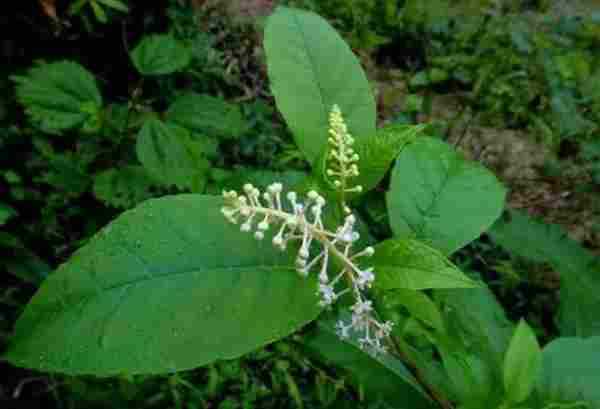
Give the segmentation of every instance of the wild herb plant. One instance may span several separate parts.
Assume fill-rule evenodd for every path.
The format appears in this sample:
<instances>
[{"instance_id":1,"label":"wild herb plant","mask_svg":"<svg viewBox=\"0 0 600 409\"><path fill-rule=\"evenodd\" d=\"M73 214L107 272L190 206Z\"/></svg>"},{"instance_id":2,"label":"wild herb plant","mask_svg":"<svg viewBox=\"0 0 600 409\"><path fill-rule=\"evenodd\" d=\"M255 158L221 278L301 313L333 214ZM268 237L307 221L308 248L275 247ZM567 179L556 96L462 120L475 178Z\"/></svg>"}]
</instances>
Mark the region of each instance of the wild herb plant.
<instances>
[{"instance_id":1,"label":"wild herb plant","mask_svg":"<svg viewBox=\"0 0 600 409\"><path fill-rule=\"evenodd\" d=\"M422 135L423 127L390 126L377 130L374 98L365 75L349 47L323 19L312 13L282 7L269 17L265 31L265 46L272 92L301 152L312 167L312 174L290 190L277 180L262 191L248 182L219 196L188 192L145 201L110 223L46 279L19 319L6 358L13 364L43 371L103 376L170 373L238 357L300 330L304 349L348 370L369 400L382 401L390 407L431 408L598 407L598 320L577 320L576 330L541 349L534 332L523 320L515 328L482 281L462 272L447 258L488 229L503 211L505 190L490 171L467 160L442 141ZM167 111L165 120L152 117L143 119L135 153L154 179L202 192L203 166L187 130L210 122L213 134L227 133L239 117L226 109L198 115L195 104L204 98L193 94ZM64 105L72 106L72 98L83 101L74 111L56 112L57 105L46 101L38 82L20 78L22 99L32 98L32 117L48 128L62 129L85 123L94 129L102 100L92 86L65 95ZM131 55L137 68L148 76L183 67L190 58L169 39L152 36ZM387 218L394 237L376 242L356 209L389 173L391 179L386 194ZM91 83L80 68L68 66L85 84ZM579 319L580 309L566 310L563 319ZM587 269L593 261L587 257L579 261ZM595 304L585 293L586 308ZM172 54L154 55L162 47Z\"/></svg>"}]
</instances>

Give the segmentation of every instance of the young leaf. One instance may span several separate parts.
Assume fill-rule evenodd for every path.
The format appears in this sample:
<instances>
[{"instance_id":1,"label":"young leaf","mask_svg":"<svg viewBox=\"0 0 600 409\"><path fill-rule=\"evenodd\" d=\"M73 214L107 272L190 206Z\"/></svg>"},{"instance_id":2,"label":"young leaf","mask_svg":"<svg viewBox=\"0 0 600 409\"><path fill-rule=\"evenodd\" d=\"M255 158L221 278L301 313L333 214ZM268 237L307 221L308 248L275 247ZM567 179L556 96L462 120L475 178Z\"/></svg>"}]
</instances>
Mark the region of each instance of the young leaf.
<instances>
[{"instance_id":1,"label":"young leaf","mask_svg":"<svg viewBox=\"0 0 600 409\"><path fill-rule=\"evenodd\" d=\"M291 257L274 249L268 236L260 243L220 217L221 198L191 194L183 194L148 201L122 215L103 229L45 281L28 305L16 325L15 334L5 356L15 365L46 371L104 376L123 374L162 373L189 369L223 359L232 359L288 335L316 317L320 311L314 278L301 278L294 269Z\"/></svg>"},{"instance_id":2,"label":"young leaf","mask_svg":"<svg viewBox=\"0 0 600 409\"><path fill-rule=\"evenodd\" d=\"M390 239L375 245L375 252L368 262L375 272L375 281L374 285L378 288L386 290L400 288L415 290L438 288L467 288L478 287L478 284L466 276L441 253L425 244L413 239Z\"/></svg>"},{"instance_id":3,"label":"young leaf","mask_svg":"<svg viewBox=\"0 0 600 409\"><path fill-rule=\"evenodd\" d=\"M245 128L244 120L238 106L230 104L221 99L209 95L193 93L188 93L178 97L169 108L166 115L166 119L170 122L177 124L186 128L193 132L211 136L219 137L224 139L237 138L244 132Z\"/></svg>"},{"instance_id":4,"label":"young leaf","mask_svg":"<svg viewBox=\"0 0 600 409\"><path fill-rule=\"evenodd\" d=\"M533 261L549 264L561 274L559 323L562 335L584 336L600 335L600 317L597 312L600 307L600 264L597 258L578 243L568 237L566 231L558 225L546 224L531 218L525 214L517 211L511 211L506 218L499 220L489 232L494 241L514 254Z\"/></svg>"},{"instance_id":5,"label":"young leaf","mask_svg":"<svg viewBox=\"0 0 600 409\"><path fill-rule=\"evenodd\" d=\"M26 76L15 76L11 78L17 83L16 89L17 99L24 107L31 120L43 130L52 133L56 133L82 125L91 116L100 111L102 104L102 98L98 89L93 75L80 65L69 61L63 61L54 63L36 66L30 69Z\"/></svg>"},{"instance_id":6,"label":"young leaf","mask_svg":"<svg viewBox=\"0 0 600 409\"><path fill-rule=\"evenodd\" d=\"M388 354L370 355L360 348L357 340L353 337L342 339L335 333L335 317L331 316L326 319L319 320L317 327L308 333L303 342L308 352L324 359L328 362L347 371L353 383L365 391L366 400L372 402L383 400L394 407L407 409L434 408L433 404L414 378L401 361ZM342 318L346 320L351 319L342 314Z\"/></svg>"},{"instance_id":7,"label":"young leaf","mask_svg":"<svg viewBox=\"0 0 600 409\"><path fill-rule=\"evenodd\" d=\"M300 10L283 7L279 7L269 18L266 25L264 42L272 91L278 107L290 128L299 147L311 163L315 163L323 153L327 145L329 124L328 119L333 105L337 104L341 109L351 134L356 138L375 136L376 117L375 104L370 86L358 61L346 43L327 22L316 14Z\"/></svg>"},{"instance_id":8,"label":"young leaf","mask_svg":"<svg viewBox=\"0 0 600 409\"><path fill-rule=\"evenodd\" d=\"M190 62L192 55L191 50L178 40L172 36L167 34L151 35L144 37L140 43L135 48L130 55L134 65L139 72L144 75L163 75L172 73L184 69Z\"/></svg>"},{"instance_id":9,"label":"young leaf","mask_svg":"<svg viewBox=\"0 0 600 409\"><path fill-rule=\"evenodd\" d=\"M423 130L424 126L420 125L414 126L392 124L378 130L375 136L370 138L361 138L357 140L355 150L359 155L358 166L361 174L352 180L355 185L361 185L364 193L376 187L386 174L394 160L405 146L409 143L414 141L416 136Z\"/></svg>"},{"instance_id":10,"label":"young leaf","mask_svg":"<svg viewBox=\"0 0 600 409\"><path fill-rule=\"evenodd\" d=\"M503 370L503 382L506 394L507 401L514 404L522 402L528 398L539 375L542 361L541 349L534 333L524 320L521 320L514 333L505 356Z\"/></svg>"},{"instance_id":11,"label":"young leaf","mask_svg":"<svg viewBox=\"0 0 600 409\"><path fill-rule=\"evenodd\" d=\"M600 337L592 337L587 339L571 338L558 338L547 345L544 349L542 355L542 371L535 388L535 396L540 403L539 407L547 407L551 403L560 403L574 407L590 409L600 409L600 374L598 368L598 359L600 348Z\"/></svg>"},{"instance_id":12,"label":"young leaf","mask_svg":"<svg viewBox=\"0 0 600 409\"><path fill-rule=\"evenodd\" d=\"M196 192L203 191L206 181L206 176L209 165L207 161L203 156L200 143L191 140L189 132L184 128L177 125L162 122L156 119L151 119L145 122L138 135L136 150L138 158L150 175L160 182L167 186L174 185L183 189L188 188Z\"/></svg>"},{"instance_id":13,"label":"young leaf","mask_svg":"<svg viewBox=\"0 0 600 409\"><path fill-rule=\"evenodd\" d=\"M423 241L449 255L478 237L500 216L504 205L505 190L492 173L480 164L466 160L448 145L441 141L430 138L419 138L413 143L404 148L398 157L392 175L390 190L387 195L390 223L395 235L401 237L413 237Z\"/></svg>"}]
</instances>

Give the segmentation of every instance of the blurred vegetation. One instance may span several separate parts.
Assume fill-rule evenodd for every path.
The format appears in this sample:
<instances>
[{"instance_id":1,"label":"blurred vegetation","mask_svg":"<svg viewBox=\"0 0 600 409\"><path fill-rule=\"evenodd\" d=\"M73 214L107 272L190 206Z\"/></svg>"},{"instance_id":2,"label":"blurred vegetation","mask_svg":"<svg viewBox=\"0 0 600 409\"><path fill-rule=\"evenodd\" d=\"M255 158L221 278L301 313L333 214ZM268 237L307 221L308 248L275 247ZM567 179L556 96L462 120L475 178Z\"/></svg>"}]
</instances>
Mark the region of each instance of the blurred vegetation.
<instances>
[{"instance_id":1,"label":"blurred vegetation","mask_svg":"<svg viewBox=\"0 0 600 409\"><path fill-rule=\"evenodd\" d=\"M4 345L23 306L46 276L117 214L149 198L177 192L215 192L238 183L242 175L260 186L274 180L301 181L307 167L275 109L267 82L261 40L263 19L279 3L313 10L331 21L361 58L378 93L381 121L402 123L429 122L436 135L460 145L463 130L473 125L522 131L521 137L549 151L539 175L546 177L572 177L571 188L599 197L600 185L600 6L591 1L585 13L549 1L435 0L327 0L243 1L211 0L152 2L117 0L44 0L23 2L0 17L8 35L0 41L4 63L0 69L0 248L3 265L0 299L0 348ZM349 386L342 371L333 371L304 352L299 337L289 338L243 359L170 376L104 379L41 376L0 363L5 380L0 385L0 400L44 400L53 408L125 407L154 408L361 407L362 389ZM551 318L556 311L556 281L548 264L505 251L486 236L459 253L455 259L464 269L480 272L515 318L526 315L548 339L556 332ZM389 236L381 195L374 193L362 212L375 235ZM436 115L435 98L450 95L458 106L447 115ZM186 141L187 150L168 150L169 137ZM176 178L161 171L167 162L180 164ZM599 209L593 208L591 219L596 227ZM597 250L598 243L588 241L584 245Z\"/></svg>"}]
</instances>

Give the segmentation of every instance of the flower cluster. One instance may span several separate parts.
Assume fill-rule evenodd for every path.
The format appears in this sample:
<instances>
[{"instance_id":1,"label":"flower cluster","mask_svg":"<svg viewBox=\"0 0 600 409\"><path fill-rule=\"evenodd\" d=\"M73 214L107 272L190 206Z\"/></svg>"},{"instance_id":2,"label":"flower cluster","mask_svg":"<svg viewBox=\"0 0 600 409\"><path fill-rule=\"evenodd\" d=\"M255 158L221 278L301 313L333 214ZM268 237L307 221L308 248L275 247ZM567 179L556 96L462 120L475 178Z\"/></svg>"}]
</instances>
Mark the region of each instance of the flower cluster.
<instances>
[{"instance_id":1,"label":"flower cluster","mask_svg":"<svg viewBox=\"0 0 600 409\"><path fill-rule=\"evenodd\" d=\"M299 274L306 276L317 266L319 283L317 293L320 297L319 305L327 308L343 295L348 293L354 297L355 302L351 308L352 318L349 323L337 322L337 333L342 337L348 337L351 331L358 331L363 335L359 340L362 347L378 352L385 351L382 340L390 334L391 322L380 323L374 316L371 302L366 297L365 292L371 285L375 277L372 268L361 269L356 262L359 258L372 256L375 252L371 246L359 252L352 254L351 247L361 237L355 229L356 220L354 214L347 215L343 224L333 232L325 229L322 219L323 209L326 203L324 198L314 191L308 192L305 199L301 202L295 192L288 192L282 201L282 184L273 182L264 193L249 183L243 187L244 195L234 191L224 192L225 204L222 209L223 215L234 224L240 223L240 231L249 232L254 231L254 237L258 240L264 240L266 231L276 224L278 228L272 239L273 245L284 251L290 241L298 241L300 245L296 259L296 268ZM342 270L333 277L329 277L330 257L334 257L342 263ZM342 285L342 278L346 279L347 287L337 291ZM319 248L319 252L311 257L311 248Z\"/></svg>"},{"instance_id":2,"label":"flower cluster","mask_svg":"<svg viewBox=\"0 0 600 409\"><path fill-rule=\"evenodd\" d=\"M329 120L330 125L328 142L331 146L331 150L329 151L328 164L326 171L327 176L332 177L335 188L343 194L348 193L360 193L363 187L359 185L349 188L347 179L353 177L359 176L359 169L357 164L359 156L352 147L355 141L348 131L341 112L339 106L333 105L330 115ZM350 213L349 209L345 208L346 212Z\"/></svg>"}]
</instances>

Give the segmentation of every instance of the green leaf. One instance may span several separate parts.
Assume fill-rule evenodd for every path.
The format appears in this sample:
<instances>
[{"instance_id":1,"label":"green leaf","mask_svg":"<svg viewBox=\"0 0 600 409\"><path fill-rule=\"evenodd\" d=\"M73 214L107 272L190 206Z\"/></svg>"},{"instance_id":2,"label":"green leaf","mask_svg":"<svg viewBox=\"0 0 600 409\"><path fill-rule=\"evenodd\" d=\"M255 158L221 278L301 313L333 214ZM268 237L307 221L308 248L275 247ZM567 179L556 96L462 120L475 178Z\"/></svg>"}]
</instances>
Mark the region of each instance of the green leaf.
<instances>
[{"instance_id":1,"label":"green leaf","mask_svg":"<svg viewBox=\"0 0 600 409\"><path fill-rule=\"evenodd\" d=\"M424 292L400 288L387 291L382 295L382 303L385 303L386 308L401 306L405 308L411 316L416 318L430 327L442 333L445 331L443 319L437 306Z\"/></svg>"},{"instance_id":2,"label":"green leaf","mask_svg":"<svg viewBox=\"0 0 600 409\"><path fill-rule=\"evenodd\" d=\"M473 354L465 353L456 353L452 354L442 349L440 352L447 375L450 380L451 390L456 399L464 405L459 406L468 409L485 409L493 407L499 407L497 403L500 399L495 396L493 372L487 363L479 357Z\"/></svg>"},{"instance_id":3,"label":"green leaf","mask_svg":"<svg viewBox=\"0 0 600 409\"><path fill-rule=\"evenodd\" d=\"M423 130L424 126L402 125L393 124L377 130L375 137L367 138L362 138L357 141L354 148L359 156L358 166L360 170L359 176L351 179L353 185L361 185L363 188L363 193L375 188L383 178L398 155L407 144L414 141L415 137Z\"/></svg>"},{"instance_id":4,"label":"green leaf","mask_svg":"<svg viewBox=\"0 0 600 409\"><path fill-rule=\"evenodd\" d=\"M79 14L79 13L83 7L87 4L89 0L76 0L70 4L69 9L69 14L74 15Z\"/></svg>"},{"instance_id":5,"label":"green leaf","mask_svg":"<svg viewBox=\"0 0 600 409\"><path fill-rule=\"evenodd\" d=\"M173 36L166 34L159 35L150 35L143 38L130 55L134 65L139 72L144 75L164 75L183 70L191 60L192 54L191 50Z\"/></svg>"},{"instance_id":6,"label":"green leaf","mask_svg":"<svg viewBox=\"0 0 600 409\"><path fill-rule=\"evenodd\" d=\"M96 0L90 0L89 3L90 4L94 14L98 20L102 23L107 23L108 19L104 10L100 4L98 4Z\"/></svg>"},{"instance_id":7,"label":"green leaf","mask_svg":"<svg viewBox=\"0 0 600 409\"><path fill-rule=\"evenodd\" d=\"M510 211L507 218L500 219L490 231L490 235L495 242L512 253L529 260L542 263L548 263L561 275L559 323L562 335L587 337L585 336L600 335L600 317L597 312L600 308L600 264L598 258L575 241L569 238L565 230L558 225L546 224L531 218L522 212Z\"/></svg>"},{"instance_id":8,"label":"green leaf","mask_svg":"<svg viewBox=\"0 0 600 409\"><path fill-rule=\"evenodd\" d=\"M392 174L391 186L387 195L390 223L395 236L417 238L440 250L445 254L451 254L475 239L489 227L500 215L504 206L505 190L490 171L478 163L467 161L448 145L441 141L430 138L421 138L404 148L398 158Z\"/></svg>"},{"instance_id":9,"label":"green leaf","mask_svg":"<svg viewBox=\"0 0 600 409\"><path fill-rule=\"evenodd\" d=\"M108 205L120 208L130 208L155 195L154 191L158 183L153 180L142 166L126 166L121 168L112 168L95 175L94 180L93 191L96 198L104 202Z\"/></svg>"},{"instance_id":10,"label":"green leaf","mask_svg":"<svg viewBox=\"0 0 600 409\"><path fill-rule=\"evenodd\" d=\"M503 370L503 382L506 393L507 400L512 403L520 403L527 399L531 393L540 373L542 358L542 353L535 334L523 319L521 320L514 333L505 356Z\"/></svg>"},{"instance_id":11,"label":"green leaf","mask_svg":"<svg viewBox=\"0 0 600 409\"><path fill-rule=\"evenodd\" d=\"M170 122L177 124L186 128L193 132L226 139L233 138L238 138L245 131L246 126L240 110L238 106L226 102L222 99L203 94L191 93L180 95L169 108L166 115L166 119Z\"/></svg>"},{"instance_id":12,"label":"green leaf","mask_svg":"<svg viewBox=\"0 0 600 409\"><path fill-rule=\"evenodd\" d=\"M305 11L283 7L278 7L274 14L269 17L266 25L264 42L272 91L278 107L291 130L300 149L312 164L320 158L327 146L329 122L329 115L333 105L338 104L348 125L349 132L358 139L375 135L376 118L375 103L369 83L357 59L348 46L332 27L318 15Z\"/></svg>"},{"instance_id":13,"label":"green leaf","mask_svg":"<svg viewBox=\"0 0 600 409\"><path fill-rule=\"evenodd\" d=\"M320 319L316 328L311 331L305 336L304 343L307 351L348 372L351 381L357 386L364 390L366 399L372 402L382 400L396 408L408 409L433 408L434 406L417 382L401 361L388 354L380 354L373 356L360 349L357 340L352 337L341 340L335 331L335 319L331 316L326 319ZM351 318L342 314L341 318L347 320Z\"/></svg>"},{"instance_id":14,"label":"green leaf","mask_svg":"<svg viewBox=\"0 0 600 409\"><path fill-rule=\"evenodd\" d=\"M550 403L579 404L578 406L564 406L589 409L600 409L600 373L598 369L598 359L600 348L600 336L586 339L570 338L559 338L550 343L544 348L542 356L542 372L535 388L535 396L541 402L540 407L547 407Z\"/></svg>"},{"instance_id":15,"label":"green leaf","mask_svg":"<svg viewBox=\"0 0 600 409\"><path fill-rule=\"evenodd\" d=\"M46 371L104 376L120 374L153 374L190 369L222 359L235 358L294 332L319 314L316 279L303 279L295 272L291 257L274 249L268 237L261 242L239 231L239 227L226 222L220 213L221 198L192 194L181 194L147 201L122 215L103 229L46 280L30 302L16 324L15 335L5 356L15 365Z\"/></svg>"},{"instance_id":16,"label":"green leaf","mask_svg":"<svg viewBox=\"0 0 600 409\"><path fill-rule=\"evenodd\" d=\"M0 226L5 224L9 220L13 217L17 215L17 213L15 209L14 209L10 206L4 203L0 202Z\"/></svg>"},{"instance_id":17,"label":"green leaf","mask_svg":"<svg viewBox=\"0 0 600 409\"><path fill-rule=\"evenodd\" d=\"M88 119L100 111L102 104L102 98L98 89L93 75L80 65L70 61L63 61L54 63L35 66L28 71L26 76L17 76L11 77L16 83L17 99L24 107L31 120L43 130L52 133L56 133L82 125Z\"/></svg>"},{"instance_id":18,"label":"green leaf","mask_svg":"<svg viewBox=\"0 0 600 409\"><path fill-rule=\"evenodd\" d=\"M484 360L488 366L498 371L497 376L500 385L502 380L500 369L513 332L513 325L507 318L503 308L498 302L492 292L486 286L475 289L464 289L436 290L434 293L436 300L442 304L441 309L444 313L444 320L448 329L449 338L463 343L469 352Z\"/></svg>"},{"instance_id":19,"label":"green leaf","mask_svg":"<svg viewBox=\"0 0 600 409\"><path fill-rule=\"evenodd\" d=\"M455 392L461 402L468 408L483 408L498 407L504 395L501 370L505 354L513 332L513 326L506 316L504 310L490 290L486 286L475 289L434 290L434 298L439 302L448 335L437 344L439 351L449 375L455 387Z\"/></svg>"},{"instance_id":20,"label":"green leaf","mask_svg":"<svg viewBox=\"0 0 600 409\"><path fill-rule=\"evenodd\" d=\"M192 141L189 133L186 129L174 124L164 123L156 119L151 119L145 122L138 135L136 150L138 158L150 175L160 182L167 186L174 185L182 189L188 188L198 192L203 190L206 182L207 171L209 165L201 150L202 145L198 142Z\"/></svg>"},{"instance_id":21,"label":"green leaf","mask_svg":"<svg viewBox=\"0 0 600 409\"><path fill-rule=\"evenodd\" d=\"M99 2L111 8L124 12L128 12L129 10L128 6L119 0L96 0Z\"/></svg>"},{"instance_id":22,"label":"green leaf","mask_svg":"<svg viewBox=\"0 0 600 409\"><path fill-rule=\"evenodd\" d=\"M376 245L374 255L368 260L368 264L373 267L375 274L375 287L382 289L390 289L401 288L415 290L438 288L469 288L478 287L477 283L466 276L441 253L425 244L413 239L390 239Z\"/></svg>"},{"instance_id":23,"label":"green leaf","mask_svg":"<svg viewBox=\"0 0 600 409\"><path fill-rule=\"evenodd\" d=\"M587 120L579 111L575 97L569 91L561 91L552 96L550 101L556 128L559 130L561 137L572 137L576 135L581 134L589 130L593 126L592 122Z\"/></svg>"}]
</instances>

